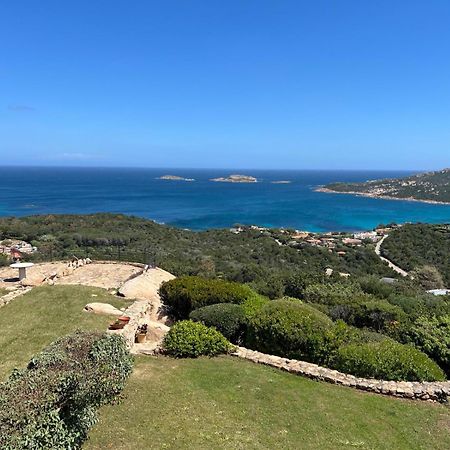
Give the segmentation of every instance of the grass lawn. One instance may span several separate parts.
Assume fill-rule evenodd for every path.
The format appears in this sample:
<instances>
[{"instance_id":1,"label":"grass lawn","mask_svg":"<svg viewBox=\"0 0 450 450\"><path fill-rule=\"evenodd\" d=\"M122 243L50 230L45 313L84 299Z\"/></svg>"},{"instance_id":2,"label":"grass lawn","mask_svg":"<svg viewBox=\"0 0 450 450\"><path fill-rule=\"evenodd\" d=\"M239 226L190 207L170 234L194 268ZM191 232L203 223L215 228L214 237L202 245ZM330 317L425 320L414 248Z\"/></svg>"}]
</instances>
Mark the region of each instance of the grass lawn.
<instances>
[{"instance_id":1,"label":"grass lawn","mask_svg":"<svg viewBox=\"0 0 450 450\"><path fill-rule=\"evenodd\" d=\"M310 380L267 367L228 357L210 359L178 360L161 357L139 357L133 374L125 390L125 400L118 405L104 407L100 414L100 421L90 433L90 440L84 445L86 449L232 449L396 449L450 449L450 412L447 406L389 398Z\"/></svg>"},{"instance_id":2,"label":"grass lawn","mask_svg":"<svg viewBox=\"0 0 450 450\"><path fill-rule=\"evenodd\" d=\"M84 445L85 449L186 449L343 449L347 448L370 449L450 449L450 410L446 406L388 398L328 384L316 382L267 367L228 357L210 359L182 360L160 357L137 357L134 371L124 392L125 399L120 405L106 406L100 410L100 421L90 433L90 440ZM92 301L107 302L117 307L126 306L131 302L109 295L105 290L80 286L46 286L36 288L0 309L0 380L5 378L14 367L23 367L33 355L55 339L76 329L105 329L111 318L82 312L84 305Z\"/></svg>"},{"instance_id":3,"label":"grass lawn","mask_svg":"<svg viewBox=\"0 0 450 450\"><path fill-rule=\"evenodd\" d=\"M16 298L10 303L0 309L0 381L5 379L14 367L23 367L34 354L59 337L79 329L94 329L105 330L112 317L83 312L84 306L90 302L106 302L118 307L128 306L130 302L111 295L103 289L80 286L58 286L46 286L34 288L28 293Z\"/></svg>"},{"instance_id":4,"label":"grass lawn","mask_svg":"<svg viewBox=\"0 0 450 450\"><path fill-rule=\"evenodd\" d=\"M8 292L9 291L5 289L0 287L0 297L1 297L7 294Z\"/></svg>"}]
</instances>

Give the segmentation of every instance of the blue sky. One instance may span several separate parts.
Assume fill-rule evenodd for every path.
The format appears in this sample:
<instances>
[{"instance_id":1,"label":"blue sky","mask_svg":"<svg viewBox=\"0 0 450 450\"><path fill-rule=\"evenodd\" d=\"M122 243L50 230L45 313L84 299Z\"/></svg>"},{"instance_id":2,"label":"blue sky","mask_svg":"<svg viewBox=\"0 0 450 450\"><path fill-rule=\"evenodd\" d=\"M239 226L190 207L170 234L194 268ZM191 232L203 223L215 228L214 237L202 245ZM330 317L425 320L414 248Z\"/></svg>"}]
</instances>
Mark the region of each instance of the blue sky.
<instances>
[{"instance_id":1,"label":"blue sky","mask_svg":"<svg viewBox=\"0 0 450 450\"><path fill-rule=\"evenodd\" d=\"M436 169L450 166L450 1L446 0L401 1L321 0L308 1L256 0L104 1L17 0L2 3L0 19L0 164L180 167L344 169Z\"/></svg>"}]
</instances>

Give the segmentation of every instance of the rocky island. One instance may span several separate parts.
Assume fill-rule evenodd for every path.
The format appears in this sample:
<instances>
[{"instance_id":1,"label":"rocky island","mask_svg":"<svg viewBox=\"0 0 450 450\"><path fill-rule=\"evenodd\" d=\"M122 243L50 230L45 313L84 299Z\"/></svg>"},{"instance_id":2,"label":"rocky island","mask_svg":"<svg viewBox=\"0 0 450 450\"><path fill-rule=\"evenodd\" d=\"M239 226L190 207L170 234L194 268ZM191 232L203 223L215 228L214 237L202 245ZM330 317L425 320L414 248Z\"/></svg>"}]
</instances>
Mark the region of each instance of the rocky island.
<instances>
[{"instance_id":1,"label":"rocky island","mask_svg":"<svg viewBox=\"0 0 450 450\"><path fill-rule=\"evenodd\" d=\"M427 202L431 203L450 204L450 167L443 170L418 174L403 178L374 180L358 183L348 183L342 182L329 184L318 188L317 191L331 193L343 193L378 198Z\"/></svg>"},{"instance_id":2,"label":"rocky island","mask_svg":"<svg viewBox=\"0 0 450 450\"><path fill-rule=\"evenodd\" d=\"M258 182L257 178L250 176L246 175L242 175L234 174L227 177L220 177L211 179L210 181L219 182L240 183L254 183Z\"/></svg>"},{"instance_id":3,"label":"rocky island","mask_svg":"<svg viewBox=\"0 0 450 450\"><path fill-rule=\"evenodd\" d=\"M185 178L180 176L170 175L164 175L160 177L157 179L164 180L179 181L183 181L190 182L195 181L195 179L189 178Z\"/></svg>"}]
</instances>

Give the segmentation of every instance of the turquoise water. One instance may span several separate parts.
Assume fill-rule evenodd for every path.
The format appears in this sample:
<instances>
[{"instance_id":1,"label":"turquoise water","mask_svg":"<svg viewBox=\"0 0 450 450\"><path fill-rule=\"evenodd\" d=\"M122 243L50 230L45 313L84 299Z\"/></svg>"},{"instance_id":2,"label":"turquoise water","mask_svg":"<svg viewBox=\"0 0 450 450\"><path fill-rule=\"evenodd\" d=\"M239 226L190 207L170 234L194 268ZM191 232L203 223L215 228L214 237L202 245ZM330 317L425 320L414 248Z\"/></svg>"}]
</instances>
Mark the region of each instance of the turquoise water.
<instances>
[{"instance_id":1,"label":"turquoise water","mask_svg":"<svg viewBox=\"0 0 450 450\"><path fill-rule=\"evenodd\" d=\"M115 212L144 217L179 227L197 230L226 227L237 223L276 227L290 227L313 231L348 230L363 230L372 228L380 223L399 222L450 222L450 205L435 205L415 202L374 199L340 194L326 194L313 191L315 187L335 181L358 181L407 175L412 172L362 171L271 171L249 170L243 171L159 169L41 168L20 168L2 167L0 171L0 216L19 216L37 214ZM261 183L249 184L214 183L209 178L228 175L236 172L255 176L261 179ZM172 174L197 179L193 182L157 180L163 174ZM275 180L290 180L291 184L271 184Z\"/></svg>"}]
</instances>

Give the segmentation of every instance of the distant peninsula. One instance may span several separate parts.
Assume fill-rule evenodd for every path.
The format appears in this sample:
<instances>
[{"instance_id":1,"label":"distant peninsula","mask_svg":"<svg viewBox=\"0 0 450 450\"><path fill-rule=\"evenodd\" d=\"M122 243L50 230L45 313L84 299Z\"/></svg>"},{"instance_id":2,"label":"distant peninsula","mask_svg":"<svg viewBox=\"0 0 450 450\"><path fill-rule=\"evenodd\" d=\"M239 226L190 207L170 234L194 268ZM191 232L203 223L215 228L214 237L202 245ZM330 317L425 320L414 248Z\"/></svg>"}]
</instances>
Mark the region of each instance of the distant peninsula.
<instances>
[{"instance_id":1,"label":"distant peninsula","mask_svg":"<svg viewBox=\"0 0 450 450\"><path fill-rule=\"evenodd\" d=\"M240 183L254 183L258 182L257 178L250 176L246 175L242 175L234 174L227 177L224 177L214 178L209 181L218 182Z\"/></svg>"},{"instance_id":2,"label":"distant peninsula","mask_svg":"<svg viewBox=\"0 0 450 450\"><path fill-rule=\"evenodd\" d=\"M377 198L418 201L431 203L450 204L450 168L438 171L422 173L402 178L398 178L366 181L361 183L347 183L343 182L333 183L315 189L320 192L335 193L343 193Z\"/></svg>"},{"instance_id":3,"label":"distant peninsula","mask_svg":"<svg viewBox=\"0 0 450 450\"><path fill-rule=\"evenodd\" d=\"M178 181L182 181L191 182L196 180L192 178L185 178L180 176L170 175L164 175L160 177L157 179L165 180Z\"/></svg>"}]
</instances>

